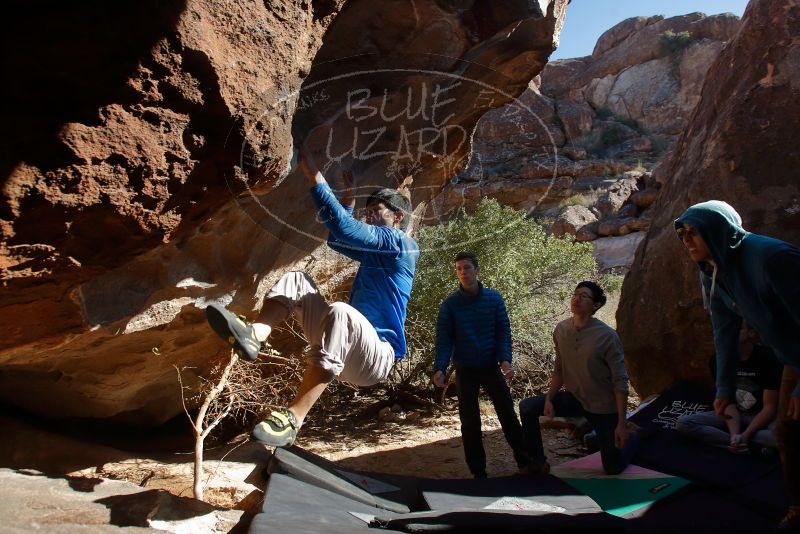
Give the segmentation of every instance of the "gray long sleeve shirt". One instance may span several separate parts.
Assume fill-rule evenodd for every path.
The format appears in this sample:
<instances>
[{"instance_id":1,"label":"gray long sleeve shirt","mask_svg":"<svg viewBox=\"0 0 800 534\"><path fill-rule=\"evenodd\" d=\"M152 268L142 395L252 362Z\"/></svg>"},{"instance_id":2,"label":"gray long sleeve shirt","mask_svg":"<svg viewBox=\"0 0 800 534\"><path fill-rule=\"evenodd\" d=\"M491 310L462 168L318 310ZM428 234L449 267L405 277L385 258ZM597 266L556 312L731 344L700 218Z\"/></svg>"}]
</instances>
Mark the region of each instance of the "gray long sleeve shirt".
<instances>
[{"instance_id":1,"label":"gray long sleeve shirt","mask_svg":"<svg viewBox=\"0 0 800 534\"><path fill-rule=\"evenodd\" d=\"M556 351L555 372L561 375L564 388L575 396L588 412L599 414L611 414L617 412L614 391L628 393L628 377L624 362L624 354L621 342L615 330L593 316L585 326L579 330L574 327L571 319L562 320L554 330L553 337Z\"/></svg>"}]
</instances>

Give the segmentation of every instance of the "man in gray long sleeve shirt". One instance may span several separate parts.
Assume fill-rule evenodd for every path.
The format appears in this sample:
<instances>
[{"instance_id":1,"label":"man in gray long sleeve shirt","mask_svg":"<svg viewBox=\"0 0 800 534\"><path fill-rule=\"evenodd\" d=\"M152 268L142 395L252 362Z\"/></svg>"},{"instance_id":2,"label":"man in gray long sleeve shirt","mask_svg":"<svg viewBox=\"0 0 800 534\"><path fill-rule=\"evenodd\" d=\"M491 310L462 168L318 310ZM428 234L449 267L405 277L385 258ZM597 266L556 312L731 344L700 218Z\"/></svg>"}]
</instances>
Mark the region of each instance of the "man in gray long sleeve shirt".
<instances>
[{"instance_id":1,"label":"man in gray long sleeve shirt","mask_svg":"<svg viewBox=\"0 0 800 534\"><path fill-rule=\"evenodd\" d=\"M570 302L572 316L557 325L553 334L556 351L556 361L547 394L526 399L520 402L520 412L527 449L534 463L532 470L544 473L550 471L544 455L538 416L585 416L593 428L597 432L604 471L608 474L617 474L625 469L638 448L638 436L627 429L626 408L628 392L628 378L624 363L624 354L617 332L592 315L607 301L602 288L593 282L585 281L578 284Z\"/></svg>"},{"instance_id":2,"label":"man in gray long sleeve shirt","mask_svg":"<svg viewBox=\"0 0 800 534\"><path fill-rule=\"evenodd\" d=\"M574 396L588 412L604 414L617 412L616 395L623 394L627 399L628 391L628 377L624 362L624 353L619 337L613 329L595 317L589 317L587 323L581 328L576 327L572 318L564 320L557 325L553 334L556 351L554 374L560 375L564 388Z\"/></svg>"}]
</instances>

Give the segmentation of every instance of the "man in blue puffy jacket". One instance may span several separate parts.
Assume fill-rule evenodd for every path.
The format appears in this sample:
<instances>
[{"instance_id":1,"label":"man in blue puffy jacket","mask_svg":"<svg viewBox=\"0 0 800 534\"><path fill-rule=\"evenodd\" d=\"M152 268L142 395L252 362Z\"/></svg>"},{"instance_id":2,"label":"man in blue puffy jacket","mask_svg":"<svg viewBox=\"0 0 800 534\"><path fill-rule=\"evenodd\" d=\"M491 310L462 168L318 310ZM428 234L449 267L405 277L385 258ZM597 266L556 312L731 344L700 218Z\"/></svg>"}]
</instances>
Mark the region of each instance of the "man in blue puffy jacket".
<instances>
[{"instance_id":1,"label":"man in blue puffy jacket","mask_svg":"<svg viewBox=\"0 0 800 534\"><path fill-rule=\"evenodd\" d=\"M477 257L469 252L462 252L455 256L455 272L460 284L459 289L449 295L441 304L437 322L436 353L433 381L437 387L444 387L446 371L451 359L455 365L462 438L467 465L475 478L486 478L486 458L482 440L478 396L481 385L492 401L507 441L511 447L520 470L525 472L530 462L525 450L521 426L514 409L514 404L506 381L512 377L512 346L510 324L504 301L497 291L484 287L478 280L479 267Z\"/></svg>"},{"instance_id":2,"label":"man in blue puffy jacket","mask_svg":"<svg viewBox=\"0 0 800 534\"><path fill-rule=\"evenodd\" d=\"M776 431L784 469L784 474L793 504L781 525L786 528L800 528L800 390L795 374L800 362L800 249L782 241L743 230L740 214L725 202L713 200L691 206L674 223L677 234L700 269L704 302L711 315L717 364L715 411L719 417L735 399L736 371L739 359L739 330L744 320L760 334L763 344L770 347L785 368L780 392L779 419Z\"/></svg>"},{"instance_id":3,"label":"man in blue puffy jacket","mask_svg":"<svg viewBox=\"0 0 800 534\"><path fill-rule=\"evenodd\" d=\"M257 320L252 323L243 320L221 306L211 304L207 309L207 317L212 328L244 358L254 361L265 344L273 327L293 315L301 325L310 347L307 367L295 397L286 409L274 411L253 429L252 439L270 446L290 446L309 411L334 378L365 387L386 380L395 361L406 354L404 323L419 251L416 241L406 233L411 215L411 202L395 189L380 189L370 195L366 203L366 223L352 217L355 201L352 192L352 176L346 176L343 198L338 200L304 146L300 152L298 163L308 182L318 218L329 230L328 244L331 248L360 263L351 291L349 303L339 302L328 304L319 292L314 282L305 272L291 272L284 275L266 296Z\"/></svg>"}]
</instances>

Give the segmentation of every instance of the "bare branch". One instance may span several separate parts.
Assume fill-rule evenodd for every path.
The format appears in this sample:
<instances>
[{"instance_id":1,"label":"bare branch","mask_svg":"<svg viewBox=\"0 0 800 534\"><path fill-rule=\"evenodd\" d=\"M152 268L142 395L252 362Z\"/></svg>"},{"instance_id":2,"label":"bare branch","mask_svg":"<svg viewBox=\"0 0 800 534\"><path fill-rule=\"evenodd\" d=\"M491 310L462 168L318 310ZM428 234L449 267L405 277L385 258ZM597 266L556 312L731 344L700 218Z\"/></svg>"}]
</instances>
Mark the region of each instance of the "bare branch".
<instances>
[{"instance_id":1,"label":"bare branch","mask_svg":"<svg viewBox=\"0 0 800 534\"><path fill-rule=\"evenodd\" d=\"M178 377L179 385L181 393L181 400L183 409L185 414L189 420L195 430L197 430L195 423L188 411L185 401L184 391L185 389L183 385L181 372L177 365L172 365L175 367Z\"/></svg>"}]
</instances>

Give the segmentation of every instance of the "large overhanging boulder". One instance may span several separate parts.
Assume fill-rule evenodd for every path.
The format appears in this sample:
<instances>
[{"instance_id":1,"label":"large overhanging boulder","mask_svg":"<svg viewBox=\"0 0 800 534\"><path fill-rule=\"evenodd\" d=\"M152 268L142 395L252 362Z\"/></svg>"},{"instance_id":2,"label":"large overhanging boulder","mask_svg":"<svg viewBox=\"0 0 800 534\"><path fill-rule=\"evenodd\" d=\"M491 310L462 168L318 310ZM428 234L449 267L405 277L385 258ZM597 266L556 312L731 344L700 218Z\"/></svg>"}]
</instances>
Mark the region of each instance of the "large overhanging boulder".
<instances>
[{"instance_id":1,"label":"large overhanging boulder","mask_svg":"<svg viewBox=\"0 0 800 534\"><path fill-rule=\"evenodd\" d=\"M697 269L674 234L672 221L692 204L713 198L727 201L738 210L747 229L800 245L800 184L797 177L800 155L796 140L800 125L800 6L789 0L751 0L743 17L741 30L722 52L707 75L699 103L665 171L668 180L657 201L652 226L623 285L617 320L633 384L641 396L660 391L677 379L709 380L708 361L714 353L710 322L702 306Z\"/></svg>"},{"instance_id":2,"label":"large overhanging boulder","mask_svg":"<svg viewBox=\"0 0 800 534\"><path fill-rule=\"evenodd\" d=\"M21 18L6 23L6 37L16 45L15 84L5 84L3 116L15 132L3 150L0 265L4 285L0 311L0 399L48 416L112 418L146 424L160 423L182 411L174 365L186 369L183 382L191 387L225 351L205 323L203 308L213 300L250 313L282 272L302 264L335 286L345 273L322 247L325 231L315 218L302 178L288 171L294 143L305 138L333 177L342 166L354 169L360 194L379 186L408 185L415 204L430 199L467 159L474 125L482 114L519 96L556 47L568 0L508 1L310 2L292 4L189 0L171 7L151 1L122 5L63 6L54 11L37 10L22 3L10 11Z\"/></svg>"}]
</instances>

